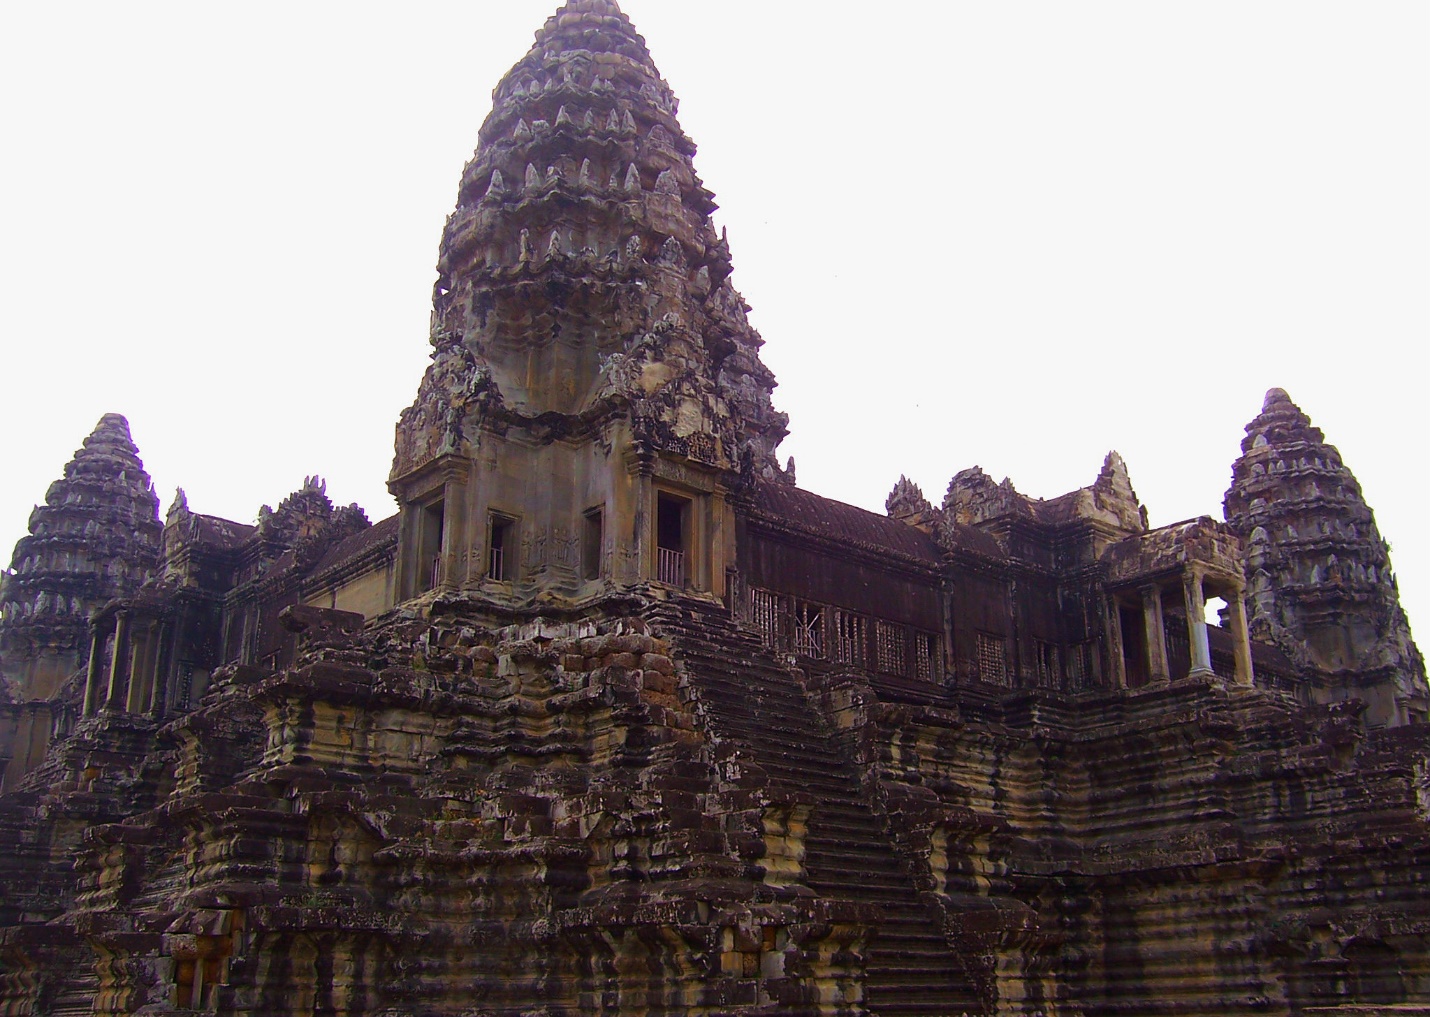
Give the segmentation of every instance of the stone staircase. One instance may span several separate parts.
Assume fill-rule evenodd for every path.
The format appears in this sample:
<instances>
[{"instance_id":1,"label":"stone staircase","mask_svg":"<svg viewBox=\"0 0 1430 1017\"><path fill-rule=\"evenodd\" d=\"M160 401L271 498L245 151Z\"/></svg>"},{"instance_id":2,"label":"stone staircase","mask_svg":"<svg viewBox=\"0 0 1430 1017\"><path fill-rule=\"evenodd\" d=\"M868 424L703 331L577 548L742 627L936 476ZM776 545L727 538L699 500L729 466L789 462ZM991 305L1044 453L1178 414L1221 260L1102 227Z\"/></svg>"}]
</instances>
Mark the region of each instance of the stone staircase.
<instances>
[{"instance_id":1,"label":"stone staircase","mask_svg":"<svg viewBox=\"0 0 1430 1017\"><path fill-rule=\"evenodd\" d=\"M870 1012L881 1017L952 1017L983 1013L983 1004L968 970L946 941L938 917L921 899L907 864L895 851L880 816L868 803L852 766L836 751L834 738L808 701L798 681L754 635L739 628L721 606L687 597L651 606L645 615L655 630L675 644L678 659L717 739L738 745L737 756L764 769L770 789L819 803L810 816L805 859L808 886L826 898L878 905L884 916L868 951L865 1002Z\"/></svg>"}]
</instances>

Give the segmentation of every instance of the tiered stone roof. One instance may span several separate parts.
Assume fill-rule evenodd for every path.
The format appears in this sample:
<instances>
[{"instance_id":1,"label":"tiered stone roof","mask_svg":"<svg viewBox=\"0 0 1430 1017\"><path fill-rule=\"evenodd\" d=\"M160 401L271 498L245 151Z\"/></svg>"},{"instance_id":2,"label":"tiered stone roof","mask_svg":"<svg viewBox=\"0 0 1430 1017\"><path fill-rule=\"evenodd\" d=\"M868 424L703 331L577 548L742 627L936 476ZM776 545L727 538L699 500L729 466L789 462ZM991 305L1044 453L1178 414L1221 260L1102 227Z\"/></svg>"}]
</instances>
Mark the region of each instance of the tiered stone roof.
<instances>
[{"instance_id":1,"label":"tiered stone roof","mask_svg":"<svg viewBox=\"0 0 1430 1017\"><path fill-rule=\"evenodd\" d=\"M93 609L140 586L155 566L161 528L158 518L158 499L130 434L128 421L119 414L106 414L65 468L63 477L50 486L44 504L36 507L29 520L29 533L16 544L9 573L0 584L0 654L9 659L51 651L69 651L88 646L88 616Z\"/></svg>"},{"instance_id":2,"label":"tiered stone roof","mask_svg":"<svg viewBox=\"0 0 1430 1017\"><path fill-rule=\"evenodd\" d=\"M718 466L757 465L767 477L776 471L772 452L786 433L787 418L770 405L774 379L757 354L762 341L746 318L747 305L731 285L730 249L709 218L717 206L693 168L694 146L677 121L678 103L628 19L612 2L570 2L546 22L530 51L500 82L443 236L434 299L434 360L415 402L399 423L394 476L401 476L446 452L463 451L479 427L523 427L548 440L583 433L615 415L629 413L644 441Z\"/></svg>"},{"instance_id":3,"label":"tiered stone roof","mask_svg":"<svg viewBox=\"0 0 1430 1017\"><path fill-rule=\"evenodd\" d=\"M1309 418L1281 388L1269 391L1260 414L1249 424L1224 502L1225 517L1245 542L1248 610L1254 637L1273 641L1305 667L1325 673L1395 670L1406 697L1423 700L1424 666L1401 608L1386 546L1355 477Z\"/></svg>"}]
</instances>

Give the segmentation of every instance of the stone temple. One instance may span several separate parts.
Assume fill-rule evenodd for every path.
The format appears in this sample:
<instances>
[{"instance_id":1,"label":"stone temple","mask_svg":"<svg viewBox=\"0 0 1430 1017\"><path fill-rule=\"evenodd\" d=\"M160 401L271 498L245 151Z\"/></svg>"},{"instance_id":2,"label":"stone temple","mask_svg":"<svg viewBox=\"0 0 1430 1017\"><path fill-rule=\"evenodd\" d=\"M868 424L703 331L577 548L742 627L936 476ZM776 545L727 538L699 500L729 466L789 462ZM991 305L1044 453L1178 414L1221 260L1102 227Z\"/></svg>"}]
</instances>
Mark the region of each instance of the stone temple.
<instances>
[{"instance_id":1,"label":"stone temple","mask_svg":"<svg viewBox=\"0 0 1430 1017\"><path fill-rule=\"evenodd\" d=\"M1121 458L1111 453L1086 488L1036 501L972 468L955 474L940 504L901 480L880 516L803 491L775 456L787 428L742 301L670 89L614 0L570 0L501 82L441 241L427 374L397 425L390 484L400 512L373 525L358 507L334 507L316 478L248 525L192 512L181 492L164 518L123 416L105 415L37 507L0 588L0 1014L182 1013L496 1017L577 1015L1201 1015L1430 1013L1430 693L1372 514L1339 454L1284 392L1274 389L1249 424L1218 521L1208 516L1150 530Z\"/></svg>"}]
</instances>

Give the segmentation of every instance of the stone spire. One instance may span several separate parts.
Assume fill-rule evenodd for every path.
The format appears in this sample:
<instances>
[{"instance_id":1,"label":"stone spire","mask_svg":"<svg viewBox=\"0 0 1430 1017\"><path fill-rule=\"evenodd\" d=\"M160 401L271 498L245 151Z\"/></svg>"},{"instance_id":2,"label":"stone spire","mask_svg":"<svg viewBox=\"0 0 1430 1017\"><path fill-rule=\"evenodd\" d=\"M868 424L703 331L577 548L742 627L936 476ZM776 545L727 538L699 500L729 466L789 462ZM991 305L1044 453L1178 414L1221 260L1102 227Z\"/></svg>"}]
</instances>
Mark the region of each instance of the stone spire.
<instances>
[{"instance_id":1,"label":"stone spire","mask_svg":"<svg viewBox=\"0 0 1430 1017\"><path fill-rule=\"evenodd\" d=\"M1424 717L1429 704L1423 659L1414 644L1401 606L1385 543L1355 479L1336 451L1283 389L1269 391L1261 412L1247 427L1224 504L1225 518L1245 543L1247 583L1246 601L1253 637L1276 642L1296 663L1348 695L1369 700L1372 723L1393 724Z\"/></svg>"},{"instance_id":2,"label":"stone spire","mask_svg":"<svg viewBox=\"0 0 1430 1017\"><path fill-rule=\"evenodd\" d=\"M107 413L64 469L64 476L49 487L44 505L37 506L29 519L30 533L16 544L9 574L0 583L0 664L6 677L18 684L25 699L49 698L69 671L84 663L80 658L88 647L88 614L98 606L138 588L154 567L159 543L158 499L132 440L126 418ZM49 657L56 669L35 665Z\"/></svg>"},{"instance_id":3,"label":"stone spire","mask_svg":"<svg viewBox=\"0 0 1430 1017\"><path fill-rule=\"evenodd\" d=\"M434 357L417 399L399 423L394 479L446 453L469 451L479 429L521 428L546 441L587 435L614 415L628 415L640 440L721 466L753 465L767 475L780 471L772 454L786 432L787 419L770 405L774 379L757 354L762 341L746 319L747 305L730 284L730 249L709 218L717 206L692 167L696 148L676 119L678 103L628 19L611 0L573 0L546 21L529 53L500 81L442 238L433 314Z\"/></svg>"},{"instance_id":4,"label":"stone spire","mask_svg":"<svg viewBox=\"0 0 1430 1017\"><path fill-rule=\"evenodd\" d=\"M32 511L28 534L16 544L10 569L0 579L0 711L0 787L7 791L43 758L58 716L65 712L58 700L65 680L84 666L89 646L89 615L96 608L139 587L155 567L161 529L157 516L158 500L122 415L106 414L65 468L63 477L50 486L44 503Z\"/></svg>"}]
</instances>

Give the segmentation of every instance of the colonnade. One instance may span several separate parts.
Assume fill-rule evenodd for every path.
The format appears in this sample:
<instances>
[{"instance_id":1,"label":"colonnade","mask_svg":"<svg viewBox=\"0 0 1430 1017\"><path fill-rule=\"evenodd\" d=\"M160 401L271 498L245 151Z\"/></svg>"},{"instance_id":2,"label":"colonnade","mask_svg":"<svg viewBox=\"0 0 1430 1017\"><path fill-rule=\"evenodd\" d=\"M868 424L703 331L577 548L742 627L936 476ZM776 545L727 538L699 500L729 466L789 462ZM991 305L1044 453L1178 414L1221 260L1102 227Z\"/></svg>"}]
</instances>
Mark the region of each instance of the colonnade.
<instances>
[{"instance_id":1,"label":"colonnade","mask_svg":"<svg viewBox=\"0 0 1430 1017\"><path fill-rule=\"evenodd\" d=\"M1121 610L1125 599L1135 598L1132 606L1141 610L1146 673L1150 684L1166 683L1176 677L1204 679L1213 677L1208 626L1205 619L1207 592L1224 597L1229 609L1229 625L1234 661L1234 684L1248 686L1254 682L1249 634L1243 599L1244 583L1234 579L1207 576L1201 569L1189 568L1181 574L1180 591L1187 628L1190 665L1186 676L1172 676L1169 662L1163 596L1167 580L1146 583L1121 590L1111 590L1105 596L1104 609L1109 639L1113 682L1118 688L1128 687L1126 643Z\"/></svg>"},{"instance_id":2,"label":"colonnade","mask_svg":"<svg viewBox=\"0 0 1430 1017\"><path fill-rule=\"evenodd\" d=\"M167 670L164 666L170 626L164 619L127 608L96 618L92 628L83 712L87 718L102 710L157 716L165 710L166 683L159 678Z\"/></svg>"}]
</instances>

